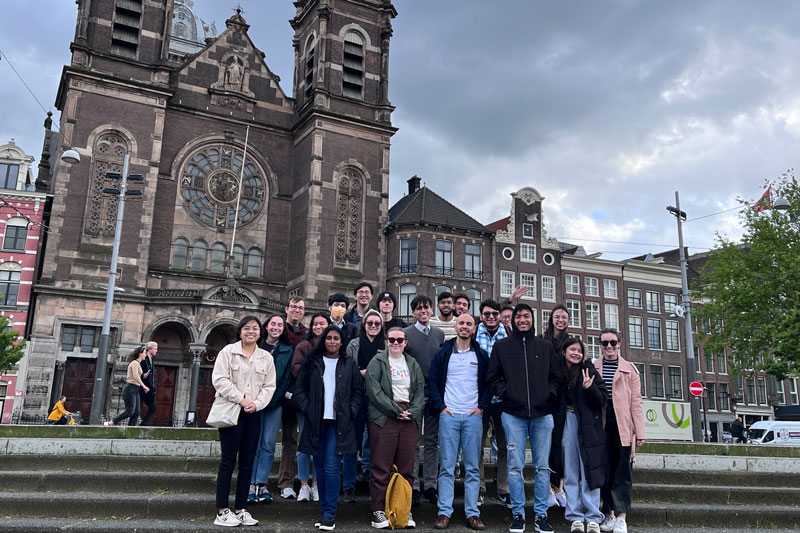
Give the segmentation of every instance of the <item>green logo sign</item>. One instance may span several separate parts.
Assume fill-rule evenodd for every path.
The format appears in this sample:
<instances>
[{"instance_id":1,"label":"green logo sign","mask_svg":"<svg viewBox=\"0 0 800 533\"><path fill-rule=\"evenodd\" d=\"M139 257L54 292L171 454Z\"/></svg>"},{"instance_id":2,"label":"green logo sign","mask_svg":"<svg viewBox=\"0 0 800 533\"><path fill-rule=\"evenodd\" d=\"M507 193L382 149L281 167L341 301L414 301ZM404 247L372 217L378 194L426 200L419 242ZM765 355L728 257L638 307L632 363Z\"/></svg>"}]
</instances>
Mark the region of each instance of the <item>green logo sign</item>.
<instances>
[{"instance_id":1,"label":"green logo sign","mask_svg":"<svg viewBox=\"0 0 800 533\"><path fill-rule=\"evenodd\" d=\"M646 419L650 422L654 422L658 419L657 414L655 410L653 409L648 409L646 413Z\"/></svg>"},{"instance_id":2,"label":"green logo sign","mask_svg":"<svg viewBox=\"0 0 800 533\"><path fill-rule=\"evenodd\" d=\"M667 405L665 402L662 406L662 413L667 423L673 428L679 429L684 429L688 427L690 423L689 417L684 418L685 414L685 410L683 405L680 405L680 415L678 415L678 404L672 403L671 406L671 417L667 411Z\"/></svg>"}]
</instances>

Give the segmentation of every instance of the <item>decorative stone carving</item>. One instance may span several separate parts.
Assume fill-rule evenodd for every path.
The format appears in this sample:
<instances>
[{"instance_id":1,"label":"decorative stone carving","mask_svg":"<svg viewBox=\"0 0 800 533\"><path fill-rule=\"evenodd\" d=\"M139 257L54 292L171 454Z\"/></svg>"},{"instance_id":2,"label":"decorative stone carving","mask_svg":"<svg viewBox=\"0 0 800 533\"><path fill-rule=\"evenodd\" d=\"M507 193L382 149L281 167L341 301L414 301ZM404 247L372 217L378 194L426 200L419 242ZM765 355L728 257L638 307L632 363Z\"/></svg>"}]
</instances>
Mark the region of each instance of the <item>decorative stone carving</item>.
<instances>
[{"instance_id":1,"label":"decorative stone carving","mask_svg":"<svg viewBox=\"0 0 800 533\"><path fill-rule=\"evenodd\" d=\"M336 253L336 260L342 262L346 261L356 263L360 261L361 216L363 205L363 187L364 181L359 171L353 168L346 168L339 175L337 206Z\"/></svg>"},{"instance_id":2,"label":"decorative stone carving","mask_svg":"<svg viewBox=\"0 0 800 533\"><path fill-rule=\"evenodd\" d=\"M116 225L118 199L103 192L103 188L110 187L115 188L119 186L119 182L106 178L105 173L110 171L121 172L123 159L127 149L127 144L120 136L114 133L107 133L98 137L94 147L91 174L92 179L88 193L88 201L87 218L84 225L84 234L91 236L113 237Z\"/></svg>"},{"instance_id":3,"label":"decorative stone carving","mask_svg":"<svg viewBox=\"0 0 800 533\"><path fill-rule=\"evenodd\" d=\"M219 105L238 110L249 112L253 112L255 101L255 95L249 89L250 70L246 58L236 52L227 52L219 62L219 72L218 79L209 89L212 104Z\"/></svg>"}]
</instances>

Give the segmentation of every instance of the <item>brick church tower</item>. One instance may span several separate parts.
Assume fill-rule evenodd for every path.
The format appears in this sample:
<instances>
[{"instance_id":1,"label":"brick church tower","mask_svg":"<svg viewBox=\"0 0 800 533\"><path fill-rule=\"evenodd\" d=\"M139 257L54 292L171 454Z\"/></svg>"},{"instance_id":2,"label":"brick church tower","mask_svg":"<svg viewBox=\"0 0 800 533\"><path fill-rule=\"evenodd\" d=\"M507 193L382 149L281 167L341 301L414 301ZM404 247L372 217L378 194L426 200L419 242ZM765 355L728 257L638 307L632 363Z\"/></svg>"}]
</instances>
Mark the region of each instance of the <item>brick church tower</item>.
<instances>
[{"instance_id":1,"label":"brick church tower","mask_svg":"<svg viewBox=\"0 0 800 533\"><path fill-rule=\"evenodd\" d=\"M394 132L388 95L388 54L394 8L390 0L298 0L293 20L295 70L291 97L248 35L249 25L239 11L226 21L221 34L194 15L192 0L79 0L71 63L64 68L55 104L61 112L60 149L76 148L82 162L69 166L56 157L52 178L37 185L55 196L44 266L36 288L36 314L26 367L25 413L43 413L56 393L72 397L72 409L88 413L118 204L102 189L115 186L105 172L121 170L125 154L131 159L129 173L144 174L140 196L126 200L112 323L113 344L108 363L112 383L125 369L128 353L144 341L158 341L157 422L167 425L183 419L191 395L197 397L198 418L211 402L210 371L217 350L235 338L234 325L245 314L267 315L282 309L288 295L306 296L308 308L321 308L330 292L347 291L361 279L385 285L385 243L381 233L388 209L390 139ZM200 366L199 378L192 380L191 366ZM116 402L117 384L106 395Z\"/></svg>"}]
</instances>

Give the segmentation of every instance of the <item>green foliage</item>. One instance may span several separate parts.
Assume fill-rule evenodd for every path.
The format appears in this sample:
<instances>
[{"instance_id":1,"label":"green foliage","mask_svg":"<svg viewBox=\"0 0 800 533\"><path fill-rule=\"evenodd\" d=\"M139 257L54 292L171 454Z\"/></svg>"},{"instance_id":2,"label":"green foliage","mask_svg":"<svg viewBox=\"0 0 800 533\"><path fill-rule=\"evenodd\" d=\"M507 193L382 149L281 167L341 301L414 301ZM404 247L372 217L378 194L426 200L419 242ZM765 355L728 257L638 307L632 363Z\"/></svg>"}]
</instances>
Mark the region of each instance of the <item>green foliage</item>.
<instances>
[{"instance_id":1,"label":"green foliage","mask_svg":"<svg viewBox=\"0 0 800 533\"><path fill-rule=\"evenodd\" d=\"M700 283L694 288L693 299L701 298L704 304L697 310L698 318L716 326L704 333L707 348L718 353L729 346L733 355L731 365L735 372L751 368L764 370L780 379L790 374L800 374L800 352L797 343L800 338L800 188L791 170L775 181L764 184L772 190L772 201L782 197L790 203L788 211L769 208L758 212L752 200L739 199L743 206L741 217L745 232L740 242L734 242L723 236L717 235L717 248L710 253L709 259L701 273Z\"/></svg>"},{"instance_id":2,"label":"green foliage","mask_svg":"<svg viewBox=\"0 0 800 533\"><path fill-rule=\"evenodd\" d=\"M5 331L9 321L8 317L0 315L0 375L9 370L22 358L25 344L25 340L19 340L19 332L15 330Z\"/></svg>"}]
</instances>

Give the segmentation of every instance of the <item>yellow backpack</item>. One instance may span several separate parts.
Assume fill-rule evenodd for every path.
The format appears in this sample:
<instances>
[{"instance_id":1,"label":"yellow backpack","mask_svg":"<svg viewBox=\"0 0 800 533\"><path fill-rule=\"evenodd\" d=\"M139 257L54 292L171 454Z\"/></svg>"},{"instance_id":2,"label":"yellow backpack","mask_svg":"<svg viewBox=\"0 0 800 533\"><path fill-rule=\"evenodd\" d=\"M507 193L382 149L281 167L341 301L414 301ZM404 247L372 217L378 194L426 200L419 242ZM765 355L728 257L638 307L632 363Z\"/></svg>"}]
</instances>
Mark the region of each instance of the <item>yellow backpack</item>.
<instances>
[{"instance_id":1,"label":"yellow backpack","mask_svg":"<svg viewBox=\"0 0 800 533\"><path fill-rule=\"evenodd\" d=\"M392 472L386 493L385 506L385 513L388 520L390 529L402 529L406 527L408 522L408 516L411 510L412 488L408 482L398 471L396 465L392 465Z\"/></svg>"}]
</instances>

